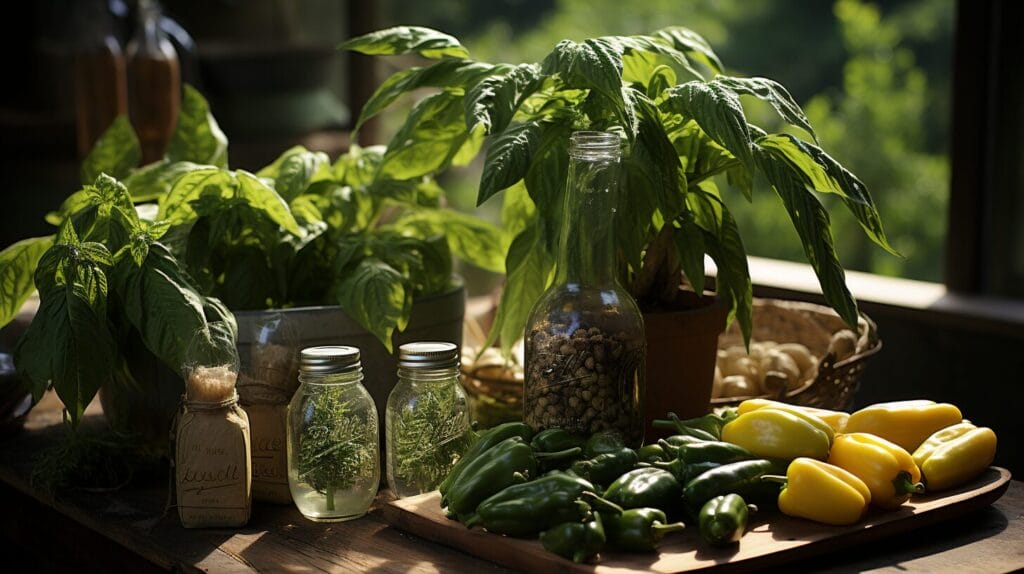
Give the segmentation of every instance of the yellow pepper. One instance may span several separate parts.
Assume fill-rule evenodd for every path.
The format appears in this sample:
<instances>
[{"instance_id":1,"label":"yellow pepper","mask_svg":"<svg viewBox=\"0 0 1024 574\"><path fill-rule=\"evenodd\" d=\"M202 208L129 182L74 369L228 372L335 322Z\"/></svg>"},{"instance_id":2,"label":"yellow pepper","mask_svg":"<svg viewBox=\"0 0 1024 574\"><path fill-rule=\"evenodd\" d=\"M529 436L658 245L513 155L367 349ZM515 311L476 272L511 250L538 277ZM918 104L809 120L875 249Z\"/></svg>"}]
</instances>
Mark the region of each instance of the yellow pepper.
<instances>
[{"instance_id":1,"label":"yellow pepper","mask_svg":"<svg viewBox=\"0 0 1024 574\"><path fill-rule=\"evenodd\" d=\"M886 439L899 445L911 453L933 433L948 426L961 422L962 414L956 406L946 403L939 404L929 400L912 400L874 404L853 413L849 418L843 432L851 433L856 432L870 433Z\"/></svg>"},{"instance_id":2,"label":"yellow pepper","mask_svg":"<svg viewBox=\"0 0 1024 574\"><path fill-rule=\"evenodd\" d=\"M823 460L827 459L832 438L832 429L822 421L811 415L791 412L770 407L765 407L740 415L722 428L721 440L744 447L756 456L791 460L802 456Z\"/></svg>"},{"instance_id":3,"label":"yellow pepper","mask_svg":"<svg viewBox=\"0 0 1024 574\"><path fill-rule=\"evenodd\" d=\"M863 517L871 500L871 493L867 485L859 478L845 469L814 459L802 457L794 460L788 467L786 477L776 476L763 477L769 480L784 481L786 485L780 494L778 500L779 509L788 516L803 518L831 525L847 525L856 523Z\"/></svg>"},{"instance_id":4,"label":"yellow pepper","mask_svg":"<svg viewBox=\"0 0 1024 574\"><path fill-rule=\"evenodd\" d=\"M978 427L966 421L938 431L931 435L913 454L914 461L921 469L924 482L929 490L943 490L966 483L980 474L991 464L995 457L997 441L994 431L986 427Z\"/></svg>"},{"instance_id":5,"label":"yellow pepper","mask_svg":"<svg viewBox=\"0 0 1024 574\"><path fill-rule=\"evenodd\" d=\"M854 474L866 484L871 492L871 503L881 508L896 508L908 500L912 494L924 492L924 486L921 482L921 473L910 454L900 446L880 437L866 433L853 433L837 436L828 458L829 463L842 468Z\"/></svg>"},{"instance_id":6,"label":"yellow pepper","mask_svg":"<svg viewBox=\"0 0 1024 574\"><path fill-rule=\"evenodd\" d=\"M741 414L762 408L769 407L778 408L784 410L798 410L817 417L823 421L828 425L837 433L842 432L850 415L844 412L790 404L767 399L756 398L746 400L740 403L737 407L737 412Z\"/></svg>"}]
</instances>

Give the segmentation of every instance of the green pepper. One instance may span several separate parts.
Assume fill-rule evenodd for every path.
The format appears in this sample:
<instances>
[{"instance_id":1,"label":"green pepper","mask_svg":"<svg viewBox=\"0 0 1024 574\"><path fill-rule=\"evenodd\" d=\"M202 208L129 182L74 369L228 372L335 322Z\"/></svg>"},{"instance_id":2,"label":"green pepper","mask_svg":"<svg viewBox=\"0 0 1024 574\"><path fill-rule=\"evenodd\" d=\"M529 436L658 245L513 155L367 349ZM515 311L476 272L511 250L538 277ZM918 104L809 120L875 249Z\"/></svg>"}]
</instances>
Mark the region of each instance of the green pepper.
<instances>
[{"instance_id":1,"label":"green pepper","mask_svg":"<svg viewBox=\"0 0 1024 574\"><path fill-rule=\"evenodd\" d=\"M674 446L678 446L686 444L691 444L703 442L713 441L718 439L704 439L689 435L673 435L664 439L667 443Z\"/></svg>"},{"instance_id":2,"label":"green pepper","mask_svg":"<svg viewBox=\"0 0 1024 574\"><path fill-rule=\"evenodd\" d=\"M673 474L680 484L685 484L694 478L707 471L721 466L721 463L713 462L700 462L688 464L678 459L667 462L659 461L650 464L650 466L666 470Z\"/></svg>"},{"instance_id":3,"label":"green pepper","mask_svg":"<svg viewBox=\"0 0 1024 574\"><path fill-rule=\"evenodd\" d=\"M635 508L626 510L619 515L609 515L605 517L605 529L608 543L616 549L633 552L647 552L656 550L656 546L667 533L682 530L686 527L682 522L678 522L669 524L664 512L655 508Z\"/></svg>"},{"instance_id":4,"label":"green pepper","mask_svg":"<svg viewBox=\"0 0 1024 574\"><path fill-rule=\"evenodd\" d=\"M584 443L584 439L565 430L560 428L550 428L539 432L535 435L529 445L537 452L557 452L576 447L582 447Z\"/></svg>"},{"instance_id":5,"label":"green pepper","mask_svg":"<svg viewBox=\"0 0 1024 574\"><path fill-rule=\"evenodd\" d=\"M717 496L736 493L743 495L763 489L764 482L759 478L769 473L776 467L770 460L756 459L730 463L709 470L690 480L683 489L683 496L689 510L695 514L701 509L706 502ZM776 492L777 498L778 486L772 485Z\"/></svg>"},{"instance_id":6,"label":"green pepper","mask_svg":"<svg viewBox=\"0 0 1024 574\"><path fill-rule=\"evenodd\" d=\"M749 515L748 506L740 495L733 493L732 494L720 495L708 500L701 508L698 518L700 532L705 541L713 545L722 546L733 544L739 542L745 532Z\"/></svg>"},{"instance_id":7,"label":"green pepper","mask_svg":"<svg viewBox=\"0 0 1024 574\"><path fill-rule=\"evenodd\" d=\"M525 441L531 440L534 431L527 424L520 422L508 422L494 427L481 434L477 442L465 452L438 487L443 497L455 482L466 466L481 454L508 438L519 436Z\"/></svg>"},{"instance_id":8,"label":"green pepper","mask_svg":"<svg viewBox=\"0 0 1024 574\"><path fill-rule=\"evenodd\" d=\"M666 452L673 457L687 464L706 462L715 462L721 464L756 458L752 453L740 446L731 443L719 441L706 441L684 444L676 446L664 441L658 442Z\"/></svg>"},{"instance_id":9,"label":"green pepper","mask_svg":"<svg viewBox=\"0 0 1024 574\"><path fill-rule=\"evenodd\" d=\"M586 442L583 447L583 455L588 458L593 458L602 454L617 452L625 446L625 442L620 432L615 430L605 430L594 433Z\"/></svg>"},{"instance_id":10,"label":"green pepper","mask_svg":"<svg viewBox=\"0 0 1024 574\"><path fill-rule=\"evenodd\" d=\"M639 462L650 463L670 460L668 455L660 444L649 444L643 446L636 450Z\"/></svg>"},{"instance_id":11,"label":"green pepper","mask_svg":"<svg viewBox=\"0 0 1024 574\"><path fill-rule=\"evenodd\" d=\"M654 428L671 430L678 434L695 436L709 440L720 440L722 427L734 417L727 418L714 413L710 413L699 417L682 420L674 413L668 413L669 420L657 419L651 423Z\"/></svg>"},{"instance_id":12,"label":"green pepper","mask_svg":"<svg viewBox=\"0 0 1024 574\"><path fill-rule=\"evenodd\" d=\"M604 493L604 497L610 501L620 505L624 508L636 508L649 507L661 509L671 516L675 515L681 506L682 498L682 487L673 475L667 471L656 468L648 467L635 469L621 476L612 483Z\"/></svg>"},{"instance_id":13,"label":"green pepper","mask_svg":"<svg viewBox=\"0 0 1024 574\"><path fill-rule=\"evenodd\" d=\"M547 458L564 458L577 455L580 449L576 448L558 453L536 453L517 435L503 441L475 458L463 471L442 500L442 506L447 506L450 513L459 518L473 512L481 501L511 485L524 482L538 475L539 470L538 459Z\"/></svg>"},{"instance_id":14,"label":"green pepper","mask_svg":"<svg viewBox=\"0 0 1024 574\"><path fill-rule=\"evenodd\" d=\"M622 513L622 508L598 496L594 486L588 481L572 474L563 472L553 472L533 481L509 486L480 503L475 512L462 522L468 527L482 526L490 532L518 537L530 537L561 523L582 521L590 516L592 508L611 513Z\"/></svg>"},{"instance_id":15,"label":"green pepper","mask_svg":"<svg viewBox=\"0 0 1024 574\"><path fill-rule=\"evenodd\" d=\"M587 479L596 484L603 485L609 484L625 473L633 469L638 462L637 455L633 450L623 446L616 451L603 453L586 460L575 461L570 469L577 475Z\"/></svg>"},{"instance_id":16,"label":"green pepper","mask_svg":"<svg viewBox=\"0 0 1024 574\"><path fill-rule=\"evenodd\" d=\"M582 563L595 557L603 549L606 542L606 535L600 514L594 513L592 519L585 522L567 522L556 525L540 534L540 541L545 549L578 563Z\"/></svg>"}]
</instances>

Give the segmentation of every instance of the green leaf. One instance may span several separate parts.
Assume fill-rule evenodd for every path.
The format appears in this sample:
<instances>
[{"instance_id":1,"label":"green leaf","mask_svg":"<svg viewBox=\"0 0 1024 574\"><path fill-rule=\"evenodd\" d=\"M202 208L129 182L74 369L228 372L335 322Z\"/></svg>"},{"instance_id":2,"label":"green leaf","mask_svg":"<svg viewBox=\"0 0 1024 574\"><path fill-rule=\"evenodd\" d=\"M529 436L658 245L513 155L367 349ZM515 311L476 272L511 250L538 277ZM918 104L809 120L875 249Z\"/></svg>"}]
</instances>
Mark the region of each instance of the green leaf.
<instances>
[{"instance_id":1,"label":"green leaf","mask_svg":"<svg viewBox=\"0 0 1024 574\"><path fill-rule=\"evenodd\" d=\"M480 268L497 273L504 273L506 248L501 231L488 222L473 216L452 210L421 209L402 216L394 223L397 229L409 228L417 230L421 237L437 234L444 236L452 252L461 258Z\"/></svg>"},{"instance_id":2,"label":"green leaf","mask_svg":"<svg viewBox=\"0 0 1024 574\"><path fill-rule=\"evenodd\" d=\"M464 166L468 165L477 157L486 137L486 131L482 125L478 125L467 133L461 145L451 159L451 164L457 166Z\"/></svg>"},{"instance_id":3,"label":"green leaf","mask_svg":"<svg viewBox=\"0 0 1024 574\"><path fill-rule=\"evenodd\" d=\"M412 300L411 295L406 292L403 275L376 257L369 257L360 261L351 272L340 278L334 290L335 296L340 306L349 316L383 343L389 353L393 351L392 337L396 329L400 331L404 329L407 323Z\"/></svg>"},{"instance_id":4,"label":"green leaf","mask_svg":"<svg viewBox=\"0 0 1024 574\"><path fill-rule=\"evenodd\" d=\"M554 265L554 260L544 246L541 229L535 219L526 229L513 240L506 259L507 280L488 339L483 347L489 347L500 338L502 349L508 355L513 346L523 337L527 320L534 304L545 290L549 276Z\"/></svg>"},{"instance_id":5,"label":"green leaf","mask_svg":"<svg viewBox=\"0 0 1024 574\"><path fill-rule=\"evenodd\" d=\"M87 208L94 205L95 196L86 189L81 189L68 196L62 203L57 211L50 212L45 216L45 220L52 225L59 226L67 219Z\"/></svg>"},{"instance_id":6,"label":"green leaf","mask_svg":"<svg viewBox=\"0 0 1024 574\"><path fill-rule=\"evenodd\" d=\"M332 168L336 180L348 186L365 188L374 183L376 176L384 157L387 147L380 145L361 147L353 143L348 152L338 158Z\"/></svg>"},{"instance_id":7,"label":"green leaf","mask_svg":"<svg viewBox=\"0 0 1024 574\"><path fill-rule=\"evenodd\" d=\"M511 125L492 140L486 154L477 200L478 207L495 194L523 179L530 168L537 145L544 130L544 124L535 122Z\"/></svg>"},{"instance_id":8,"label":"green leaf","mask_svg":"<svg viewBox=\"0 0 1024 574\"><path fill-rule=\"evenodd\" d=\"M702 294L704 290L705 274L704 256L707 251L704 240L704 232L693 222L691 217L682 217L677 219L678 226L672 235L683 270L691 285L696 293Z\"/></svg>"},{"instance_id":9,"label":"green leaf","mask_svg":"<svg viewBox=\"0 0 1024 574\"><path fill-rule=\"evenodd\" d=\"M752 96L771 105L786 122L805 131L817 141L817 137L808 119L800 106L796 102L785 87L771 79L755 77L751 78L744 78L719 75L712 81L718 83L738 94Z\"/></svg>"},{"instance_id":10,"label":"green leaf","mask_svg":"<svg viewBox=\"0 0 1024 574\"><path fill-rule=\"evenodd\" d=\"M485 63L452 59L447 59L425 67L416 67L400 71L387 78L377 89L363 107L355 128L355 132L367 121L385 109L401 96L419 88L430 87L441 88L456 87L464 88L474 86L484 77L496 73L502 73L507 69L515 69L510 66L504 65L493 66Z\"/></svg>"},{"instance_id":11,"label":"green leaf","mask_svg":"<svg viewBox=\"0 0 1024 574\"><path fill-rule=\"evenodd\" d=\"M443 191L433 178L427 176L423 176L412 179L404 180L397 180L379 179L372 184L368 191L376 199L384 199L406 205L418 205L426 207L438 207Z\"/></svg>"},{"instance_id":12,"label":"green leaf","mask_svg":"<svg viewBox=\"0 0 1024 574\"><path fill-rule=\"evenodd\" d=\"M462 96L449 92L441 92L419 102L410 113L405 122L393 138L391 146L387 149L378 173L379 178L402 180L414 178L433 173L447 167L469 137L463 117Z\"/></svg>"},{"instance_id":13,"label":"green leaf","mask_svg":"<svg viewBox=\"0 0 1024 574\"><path fill-rule=\"evenodd\" d=\"M557 248L559 232L566 195L565 190L567 183L569 164L568 150L571 125L561 122L543 123L543 131L525 178L525 185L539 213L545 214L540 219L542 238L549 252L554 253Z\"/></svg>"},{"instance_id":14,"label":"green leaf","mask_svg":"<svg viewBox=\"0 0 1024 574\"><path fill-rule=\"evenodd\" d=\"M106 277L101 269L85 260L75 260L73 252L53 247L48 253L62 262L39 266L35 281L40 287L40 307L28 330L19 342L15 354L19 372L31 381L34 397L38 400L46 389L52 386L66 406L72 425L77 426L86 407L101 386L110 379L113 366L114 342L107 327L106 306L107 285ZM65 275L61 277L53 269L63 267Z\"/></svg>"},{"instance_id":15,"label":"green leaf","mask_svg":"<svg viewBox=\"0 0 1024 574\"><path fill-rule=\"evenodd\" d=\"M505 190L501 214L501 225L506 235L510 240L521 233L533 219L536 214L536 207L529 195L524 182L521 181Z\"/></svg>"},{"instance_id":16,"label":"green leaf","mask_svg":"<svg viewBox=\"0 0 1024 574\"><path fill-rule=\"evenodd\" d=\"M173 186L167 194L161 198L158 219L170 221L174 224L191 222L197 216L192 204L205 195L221 198L230 197L231 190L238 184L230 171L213 167L206 167L192 171L177 179Z\"/></svg>"},{"instance_id":17,"label":"green leaf","mask_svg":"<svg viewBox=\"0 0 1024 574\"><path fill-rule=\"evenodd\" d=\"M642 93L631 88L626 90L627 98L632 101L640 120L638 137L634 149L634 159L644 163L644 169L650 178L653 188L649 190L657 200L656 204L666 220L673 220L683 207L683 196L680 192L679 183L680 163L672 143L663 126L659 111L652 101Z\"/></svg>"},{"instance_id":18,"label":"green leaf","mask_svg":"<svg viewBox=\"0 0 1024 574\"><path fill-rule=\"evenodd\" d=\"M857 305L845 282L845 273L836 253L831 231L829 214L806 185L802 176L784 159L769 153L759 153L758 158L761 169L783 202L803 245L806 257L817 275L826 301L850 327L856 328L858 315Z\"/></svg>"},{"instance_id":19,"label":"green leaf","mask_svg":"<svg viewBox=\"0 0 1024 574\"><path fill-rule=\"evenodd\" d=\"M736 222L722 201L712 180L692 188L687 197L687 204L693 216L694 223L703 231L706 252L715 262L718 269L716 280L716 292L729 300L731 305L728 321L738 320L745 340L749 345L752 328L752 283L750 277L746 252Z\"/></svg>"},{"instance_id":20,"label":"green leaf","mask_svg":"<svg viewBox=\"0 0 1024 574\"><path fill-rule=\"evenodd\" d=\"M623 60L624 65L623 79L630 83L638 81L646 85L655 75L653 70L664 67L661 62L667 61L694 79L703 80L703 76L691 63L684 52L677 49L670 43L661 38L642 35L605 37L606 40L620 47L624 55ZM671 85L675 85L675 76L673 72Z\"/></svg>"},{"instance_id":21,"label":"green leaf","mask_svg":"<svg viewBox=\"0 0 1024 574\"><path fill-rule=\"evenodd\" d=\"M741 104L737 95L720 84L692 81L672 88L666 92L665 106L687 118L691 118L716 142L724 147L750 169L754 166L751 136Z\"/></svg>"},{"instance_id":22,"label":"green leaf","mask_svg":"<svg viewBox=\"0 0 1024 574\"><path fill-rule=\"evenodd\" d=\"M164 159L137 169L123 181L133 201L142 202L157 200L167 194L179 178L191 172L204 169L209 169L213 166L194 163L186 161L173 162Z\"/></svg>"},{"instance_id":23,"label":"green leaf","mask_svg":"<svg viewBox=\"0 0 1024 574\"><path fill-rule=\"evenodd\" d=\"M179 374L186 359L185 354L187 343L194 333L206 325L204 307L206 300L195 288L177 261L161 243L153 243L148 250L145 260L141 266L132 265L126 260L116 266L111 279L128 321L138 330L147 348L165 364Z\"/></svg>"},{"instance_id":24,"label":"green leaf","mask_svg":"<svg viewBox=\"0 0 1024 574\"><path fill-rule=\"evenodd\" d=\"M764 135L757 139L758 146L777 159L785 162L793 172L799 175L806 185L819 192L840 194L844 204L855 217L870 239L882 248L895 255L900 255L888 242L878 211L865 185L852 173L818 147L787 134Z\"/></svg>"},{"instance_id":25,"label":"green leaf","mask_svg":"<svg viewBox=\"0 0 1024 574\"><path fill-rule=\"evenodd\" d=\"M486 134L501 132L509 125L523 99L533 92L541 85L542 78L538 64L521 64L515 68L507 69L507 73L491 75L477 83L468 90L465 97L465 121L471 132L481 125Z\"/></svg>"},{"instance_id":26,"label":"green leaf","mask_svg":"<svg viewBox=\"0 0 1024 574\"><path fill-rule=\"evenodd\" d=\"M238 184L237 193L237 198L242 200L254 209L263 213L271 220L292 234L300 238L305 235L305 231L299 226L291 212L286 201L272 188L268 186L258 177L243 170L236 170L235 175Z\"/></svg>"},{"instance_id":27,"label":"green leaf","mask_svg":"<svg viewBox=\"0 0 1024 574\"><path fill-rule=\"evenodd\" d=\"M97 141L84 161L81 168L81 180L83 184L92 184L101 173L106 173L118 179L126 177L132 169L139 165L142 156L139 141L126 115L119 115Z\"/></svg>"},{"instance_id":28,"label":"green leaf","mask_svg":"<svg viewBox=\"0 0 1024 574\"><path fill-rule=\"evenodd\" d=\"M706 65L714 72L719 74L724 72L724 66L707 41L701 36L692 30L678 26L671 26L655 32L654 36L663 40L669 45L696 58Z\"/></svg>"},{"instance_id":29,"label":"green leaf","mask_svg":"<svg viewBox=\"0 0 1024 574\"><path fill-rule=\"evenodd\" d=\"M631 136L637 132L636 119L631 112L631 106L624 100L622 92L623 65L621 47L604 38L593 38L578 44L568 39L561 41L545 59L542 64L542 74L549 75L557 73L568 87L594 90L605 98L612 112L621 122L622 126Z\"/></svg>"},{"instance_id":30,"label":"green leaf","mask_svg":"<svg viewBox=\"0 0 1024 574\"><path fill-rule=\"evenodd\" d=\"M454 58L469 58L469 52L454 37L429 28L414 26L397 26L350 39L340 44L338 49L349 50L368 55L398 55L415 53L427 58L436 59L449 57Z\"/></svg>"},{"instance_id":31,"label":"green leaf","mask_svg":"<svg viewBox=\"0 0 1024 574\"><path fill-rule=\"evenodd\" d=\"M261 178L269 178L274 180L274 189L285 201L290 201L305 191L318 175L322 175L320 170L327 170L330 163L329 157L324 152L311 152L300 146L295 146L285 152L270 165L260 170L256 175Z\"/></svg>"},{"instance_id":32,"label":"green leaf","mask_svg":"<svg viewBox=\"0 0 1024 574\"><path fill-rule=\"evenodd\" d=\"M177 125L168 145L165 158L172 163L183 161L224 167L228 166L227 139L211 113L207 102L200 92L190 85L185 84Z\"/></svg>"},{"instance_id":33,"label":"green leaf","mask_svg":"<svg viewBox=\"0 0 1024 574\"><path fill-rule=\"evenodd\" d=\"M0 328L14 319L23 304L31 295L35 289L33 278L40 259L54 242L54 236L48 236L25 239L17 242L0 252Z\"/></svg>"}]
</instances>

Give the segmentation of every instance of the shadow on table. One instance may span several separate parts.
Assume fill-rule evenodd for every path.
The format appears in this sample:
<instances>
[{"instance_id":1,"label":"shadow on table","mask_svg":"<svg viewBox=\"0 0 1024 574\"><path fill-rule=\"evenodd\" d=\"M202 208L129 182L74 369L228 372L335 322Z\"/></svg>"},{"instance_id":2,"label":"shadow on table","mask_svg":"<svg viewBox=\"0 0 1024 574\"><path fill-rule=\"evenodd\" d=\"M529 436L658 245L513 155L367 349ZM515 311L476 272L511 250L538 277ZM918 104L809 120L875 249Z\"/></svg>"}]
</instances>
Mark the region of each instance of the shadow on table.
<instances>
[{"instance_id":1,"label":"shadow on table","mask_svg":"<svg viewBox=\"0 0 1024 574\"><path fill-rule=\"evenodd\" d=\"M800 572L845 571L858 572L893 566L906 571L902 564L942 553L995 536L1008 528L1010 522L1001 510L991 506L976 510L957 518L915 529L910 532L827 553L799 562ZM912 569L920 571L955 568L952 564L929 563ZM792 565L787 570L792 571Z\"/></svg>"}]
</instances>

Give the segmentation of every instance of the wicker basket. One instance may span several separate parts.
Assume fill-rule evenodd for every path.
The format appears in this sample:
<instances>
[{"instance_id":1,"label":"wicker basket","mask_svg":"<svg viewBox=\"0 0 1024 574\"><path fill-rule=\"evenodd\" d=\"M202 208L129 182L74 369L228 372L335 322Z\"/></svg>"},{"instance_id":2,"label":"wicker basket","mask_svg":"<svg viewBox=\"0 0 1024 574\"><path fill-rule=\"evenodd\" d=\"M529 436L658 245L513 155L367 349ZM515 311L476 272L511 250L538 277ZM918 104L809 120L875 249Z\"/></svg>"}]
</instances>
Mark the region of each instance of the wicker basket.
<instances>
[{"instance_id":1,"label":"wicker basket","mask_svg":"<svg viewBox=\"0 0 1024 574\"><path fill-rule=\"evenodd\" d=\"M752 341L774 341L780 343L800 343L807 347L813 355L820 357L817 376L800 387L777 395L761 395L764 397L800 405L839 410L849 407L868 358L878 352L882 347L874 322L861 314L857 331L858 341L854 354L837 362L835 355L828 352L829 344L833 334L848 327L832 309L820 305L791 301L768 299L756 299L753 306L753 324ZM736 322L719 339L719 349L744 344ZM732 406L752 397L712 398L712 407Z\"/></svg>"}]
</instances>

